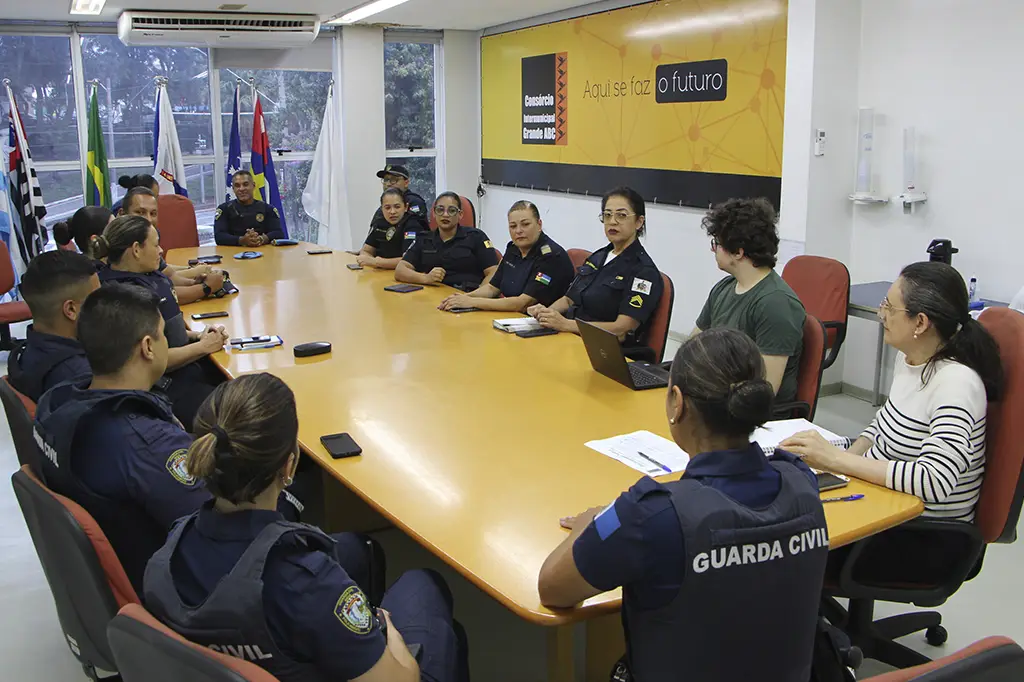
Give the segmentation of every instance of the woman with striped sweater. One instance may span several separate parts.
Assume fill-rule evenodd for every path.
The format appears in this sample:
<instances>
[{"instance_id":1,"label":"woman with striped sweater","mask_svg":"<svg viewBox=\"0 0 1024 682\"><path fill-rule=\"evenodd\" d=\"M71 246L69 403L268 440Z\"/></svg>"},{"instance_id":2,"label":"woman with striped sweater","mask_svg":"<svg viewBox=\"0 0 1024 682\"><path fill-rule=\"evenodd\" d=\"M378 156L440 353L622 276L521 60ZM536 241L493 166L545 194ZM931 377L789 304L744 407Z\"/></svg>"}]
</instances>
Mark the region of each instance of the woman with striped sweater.
<instances>
[{"instance_id":1,"label":"woman with striped sweater","mask_svg":"<svg viewBox=\"0 0 1024 682\"><path fill-rule=\"evenodd\" d=\"M925 517L972 522L984 475L987 402L1000 396L1003 376L998 347L984 327L969 315L967 290L961 275L949 265L924 261L905 267L878 308L886 342L898 351L890 397L868 427L847 451L832 446L815 432L803 432L782 443L783 448L802 457L810 466L848 475L920 497L925 502ZM888 539L879 538L878 551L910 553L921 559L924 555L942 564L942 555L957 548L938 548L933 537L920 537L899 529L884 534Z\"/></svg>"}]
</instances>

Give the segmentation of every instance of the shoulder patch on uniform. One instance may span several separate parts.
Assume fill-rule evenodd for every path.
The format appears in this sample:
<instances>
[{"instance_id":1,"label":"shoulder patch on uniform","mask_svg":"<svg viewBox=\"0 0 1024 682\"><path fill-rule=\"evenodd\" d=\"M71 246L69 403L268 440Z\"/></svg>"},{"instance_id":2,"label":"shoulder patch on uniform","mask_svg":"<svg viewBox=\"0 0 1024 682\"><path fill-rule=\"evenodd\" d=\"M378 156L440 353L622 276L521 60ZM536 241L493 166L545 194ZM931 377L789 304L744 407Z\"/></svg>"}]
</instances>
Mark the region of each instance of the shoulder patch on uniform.
<instances>
[{"instance_id":1,"label":"shoulder patch on uniform","mask_svg":"<svg viewBox=\"0 0 1024 682\"><path fill-rule=\"evenodd\" d=\"M196 478L189 473L186 465L188 449L178 449L171 454L166 463L166 470L180 483L187 486L193 486L196 482Z\"/></svg>"},{"instance_id":2,"label":"shoulder patch on uniform","mask_svg":"<svg viewBox=\"0 0 1024 682\"><path fill-rule=\"evenodd\" d=\"M643 297L638 294L630 298L629 305L635 308L642 308L644 301Z\"/></svg>"},{"instance_id":3,"label":"shoulder patch on uniform","mask_svg":"<svg viewBox=\"0 0 1024 682\"><path fill-rule=\"evenodd\" d=\"M552 249L550 245L545 244L541 247L540 252L543 255L547 255L551 253Z\"/></svg>"},{"instance_id":4,"label":"shoulder patch on uniform","mask_svg":"<svg viewBox=\"0 0 1024 682\"><path fill-rule=\"evenodd\" d=\"M634 278L632 287L632 291L644 294L651 294L652 282L639 278Z\"/></svg>"},{"instance_id":5,"label":"shoulder patch on uniform","mask_svg":"<svg viewBox=\"0 0 1024 682\"><path fill-rule=\"evenodd\" d=\"M280 217L280 215L278 210L276 207L272 207L272 209L273 211L276 216Z\"/></svg>"},{"instance_id":6,"label":"shoulder patch on uniform","mask_svg":"<svg viewBox=\"0 0 1024 682\"><path fill-rule=\"evenodd\" d=\"M421 209L419 205L411 205L409 210L414 213L418 215L421 211Z\"/></svg>"},{"instance_id":7,"label":"shoulder patch on uniform","mask_svg":"<svg viewBox=\"0 0 1024 682\"><path fill-rule=\"evenodd\" d=\"M487 248L493 248L492 242L489 240L485 240L484 242L484 246Z\"/></svg>"},{"instance_id":8,"label":"shoulder patch on uniform","mask_svg":"<svg viewBox=\"0 0 1024 682\"><path fill-rule=\"evenodd\" d=\"M415 239L417 233L414 231L406 231L405 234L404 238L407 239Z\"/></svg>"},{"instance_id":9,"label":"shoulder patch on uniform","mask_svg":"<svg viewBox=\"0 0 1024 682\"><path fill-rule=\"evenodd\" d=\"M368 601L362 591L357 586L351 585L340 596L334 608L334 614L345 627L352 632L359 635L369 634L372 628L372 617Z\"/></svg>"},{"instance_id":10,"label":"shoulder patch on uniform","mask_svg":"<svg viewBox=\"0 0 1024 682\"><path fill-rule=\"evenodd\" d=\"M538 272L535 278L536 281L544 285L547 285L551 283L552 279L550 276L542 272Z\"/></svg>"},{"instance_id":11,"label":"shoulder patch on uniform","mask_svg":"<svg viewBox=\"0 0 1024 682\"><path fill-rule=\"evenodd\" d=\"M221 217L222 213L222 209L218 207L215 212L215 219L219 219Z\"/></svg>"},{"instance_id":12,"label":"shoulder patch on uniform","mask_svg":"<svg viewBox=\"0 0 1024 682\"><path fill-rule=\"evenodd\" d=\"M262 213L257 213L255 216L256 221L259 222L263 222L266 216Z\"/></svg>"},{"instance_id":13,"label":"shoulder patch on uniform","mask_svg":"<svg viewBox=\"0 0 1024 682\"><path fill-rule=\"evenodd\" d=\"M594 525L601 540L605 540L622 526L619 518L615 509L614 501L594 518Z\"/></svg>"}]
</instances>

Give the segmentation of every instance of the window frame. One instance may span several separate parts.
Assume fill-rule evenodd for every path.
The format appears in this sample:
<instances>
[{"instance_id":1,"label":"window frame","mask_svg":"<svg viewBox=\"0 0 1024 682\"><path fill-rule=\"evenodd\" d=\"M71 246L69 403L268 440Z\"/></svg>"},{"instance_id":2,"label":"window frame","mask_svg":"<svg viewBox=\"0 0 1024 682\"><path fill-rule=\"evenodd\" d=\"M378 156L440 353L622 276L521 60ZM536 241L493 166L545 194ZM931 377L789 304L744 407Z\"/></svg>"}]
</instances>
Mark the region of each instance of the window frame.
<instances>
[{"instance_id":1,"label":"window frame","mask_svg":"<svg viewBox=\"0 0 1024 682\"><path fill-rule=\"evenodd\" d=\"M435 191L439 193L445 191L446 184L444 107L445 107L444 93L443 44L443 32L437 31L396 30L384 29L383 44L393 43L432 44L434 49L434 147L417 149L401 148L386 148L385 159L401 159L431 157L435 159ZM382 50L382 62L384 58Z\"/></svg>"}]
</instances>

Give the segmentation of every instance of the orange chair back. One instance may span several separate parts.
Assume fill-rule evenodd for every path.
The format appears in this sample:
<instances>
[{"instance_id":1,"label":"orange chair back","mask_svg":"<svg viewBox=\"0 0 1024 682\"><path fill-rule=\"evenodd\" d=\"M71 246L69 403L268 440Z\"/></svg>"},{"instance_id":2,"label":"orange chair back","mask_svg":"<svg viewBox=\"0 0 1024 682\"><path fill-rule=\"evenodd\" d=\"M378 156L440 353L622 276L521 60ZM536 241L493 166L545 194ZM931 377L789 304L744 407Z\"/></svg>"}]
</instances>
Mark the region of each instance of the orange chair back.
<instances>
[{"instance_id":1,"label":"orange chair back","mask_svg":"<svg viewBox=\"0 0 1024 682\"><path fill-rule=\"evenodd\" d=\"M220 680L244 680L248 682L278 682L277 678L253 663L214 651L186 639L162 623L137 603L122 608L108 627L109 638L122 678L127 682L144 682L187 679ZM189 657L190 652L198 652L203 658Z\"/></svg>"},{"instance_id":2,"label":"orange chair back","mask_svg":"<svg viewBox=\"0 0 1024 682\"><path fill-rule=\"evenodd\" d=\"M471 200L464 196L460 195L462 210L462 214L459 222L459 226L466 227L476 227L476 217L475 208ZM428 207L429 217L429 227L431 231L436 231L438 227L435 214L432 206Z\"/></svg>"},{"instance_id":3,"label":"orange chair back","mask_svg":"<svg viewBox=\"0 0 1024 682\"><path fill-rule=\"evenodd\" d=\"M811 408L807 420L813 420L819 395L824 367L826 348L826 332L822 323L813 315L809 313L805 317L803 336L803 346L798 371L796 400L807 403Z\"/></svg>"},{"instance_id":4,"label":"orange chair back","mask_svg":"<svg viewBox=\"0 0 1024 682\"><path fill-rule=\"evenodd\" d=\"M814 316L824 323L840 323L844 328L847 323L850 286L849 272L844 264L836 260L818 256L802 255L795 257L788 262L783 270L782 277L798 296L805 308L806 312ZM845 329L829 327L827 347L834 346L840 333L845 334Z\"/></svg>"},{"instance_id":5,"label":"orange chair back","mask_svg":"<svg viewBox=\"0 0 1024 682\"><path fill-rule=\"evenodd\" d=\"M666 345L674 302L674 284L668 275L661 273L664 287L662 296L652 316L645 344L653 350L656 363L662 362Z\"/></svg>"},{"instance_id":6,"label":"orange chair back","mask_svg":"<svg viewBox=\"0 0 1024 682\"><path fill-rule=\"evenodd\" d=\"M178 248L199 247L199 240L195 210L191 201L186 197L174 194L161 194L158 198L160 244L165 251Z\"/></svg>"},{"instance_id":7,"label":"orange chair back","mask_svg":"<svg viewBox=\"0 0 1024 682\"><path fill-rule=\"evenodd\" d=\"M9 250L4 242L0 239L0 295L7 293L14 287L15 279L15 275Z\"/></svg>"},{"instance_id":8,"label":"orange chair back","mask_svg":"<svg viewBox=\"0 0 1024 682\"><path fill-rule=\"evenodd\" d=\"M1024 482L1021 477L1024 463L1024 401L1024 314L1005 308L988 308L981 314L980 321L998 343L1005 377L1004 393L1000 401L989 405L987 416L987 434L985 474L977 509L976 524L986 542L1013 542L1024 495Z\"/></svg>"},{"instance_id":9,"label":"orange chair back","mask_svg":"<svg viewBox=\"0 0 1024 682\"><path fill-rule=\"evenodd\" d=\"M1024 651L1012 640L1006 637L992 636L979 641L958 652L925 664L885 673L868 678L865 682L964 682L988 680L989 681L1019 679L1024 675Z\"/></svg>"},{"instance_id":10,"label":"orange chair back","mask_svg":"<svg viewBox=\"0 0 1024 682\"><path fill-rule=\"evenodd\" d=\"M572 263L574 268L577 269L583 265L586 260L593 252L584 249L574 248L567 249L567 253Z\"/></svg>"}]
</instances>

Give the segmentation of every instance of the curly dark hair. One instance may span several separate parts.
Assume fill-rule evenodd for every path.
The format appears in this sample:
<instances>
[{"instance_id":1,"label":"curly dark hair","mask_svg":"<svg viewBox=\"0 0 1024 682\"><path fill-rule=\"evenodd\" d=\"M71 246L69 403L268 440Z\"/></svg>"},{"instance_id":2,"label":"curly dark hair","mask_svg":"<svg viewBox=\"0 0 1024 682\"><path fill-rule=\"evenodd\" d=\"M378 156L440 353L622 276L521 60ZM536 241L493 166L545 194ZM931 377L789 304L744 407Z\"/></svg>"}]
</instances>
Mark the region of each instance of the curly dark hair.
<instances>
[{"instance_id":1,"label":"curly dark hair","mask_svg":"<svg viewBox=\"0 0 1024 682\"><path fill-rule=\"evenodd\" d=\"M757 267L775 267L779 243L776 212L770 202L763 198L744 198L742 199L730 199L713 207L703 219L702 226L710 237L728 252L735 254L742 249L746 257Z\"/></svg>"}]
</instances>

